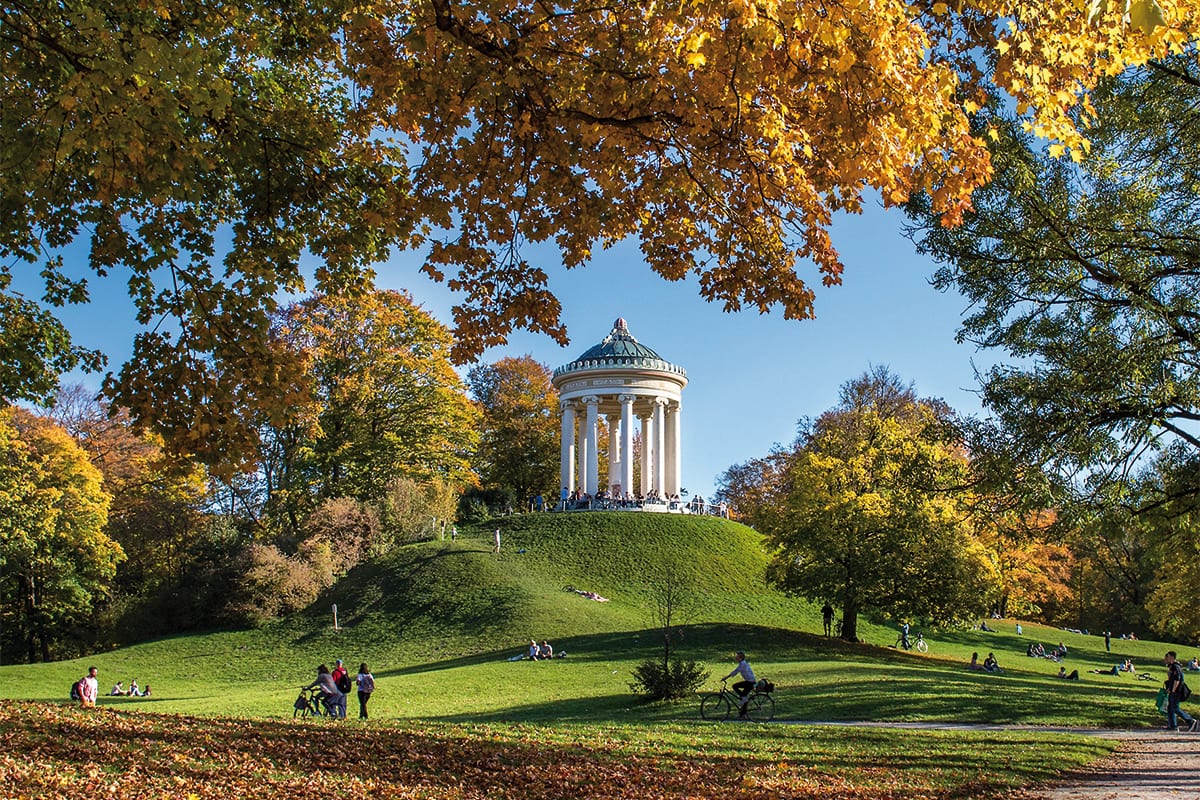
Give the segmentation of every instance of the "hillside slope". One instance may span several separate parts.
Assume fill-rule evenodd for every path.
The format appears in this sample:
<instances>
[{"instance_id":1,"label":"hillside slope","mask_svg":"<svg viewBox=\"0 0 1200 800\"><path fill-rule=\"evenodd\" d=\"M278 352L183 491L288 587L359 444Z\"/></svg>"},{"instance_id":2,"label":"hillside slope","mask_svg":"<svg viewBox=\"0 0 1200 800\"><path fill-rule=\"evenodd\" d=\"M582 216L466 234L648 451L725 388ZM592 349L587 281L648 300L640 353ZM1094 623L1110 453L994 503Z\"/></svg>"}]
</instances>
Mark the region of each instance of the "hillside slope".
<instances>
[{"instance_id":1,"label":"hillside slope","mask_svg":"<svg viewBox=\"0 0 1200 800\"><path fill-rule=\"evenodd\" d=\"M858 630L869 644L856 645L825 639L816 607L768 588L762 579L768 557L756 532L733 522L709 518L608 512L514 516L462 531L457 541L417 542L355 569L304 612L259 629L176 636L70 662L0 668L0 689L7 698L65 701L69 685L92 663L100 667L103 688L133 678L156 687L153 699L104 698L105 705L155 711L288 718L298 685L312 681L315 665L342 657L352 670L363 660L373 669L379 689L371 704L380 719L434 718L467 721L653 721L694 717L694 704L646 705L629 692L631 673L639 661L661 655L662 636L654 627L654 587L670 575L680 579L694 601L684 639L673 643L683 656L705 662L714 680L730 669L732 650L746 649L757 672L779 685L779 715L786 719L871 719L1145 725L1154 723L1153 696L1161 677L1161 643L1116 641L1110 654L1099 637L1028 625L1018 634L1014 621L995 622L996 631L927 631L928 655L896 651L894 629L863 622ZM1058 681L1056 663L1023 656L1033 639L1070 645L1069 669L1080 669L1082 681ZM550 663L512 662L532 638L547 639L570 657ZM1006 672L999 676L967 671L964 666L973 651L997 653ZM1148 680L1087 672L1130 656ZM501 528L502 552L492 553L493 530ZM609 602L591 600L566 586L597 593ZM331 609L338 606L340 630L334 630Z\"/></svg>"},{"instance_id":2,"label":"hillside slope","mask_svg":"<svg viewBox=\"0 0 1200 800\"><path fill-rule=\"evenodd\" d=\"M558 638L653 627L656 588L673 579L689 599L686 622L746 622L783 627L811 627L817 619L811 605L786 597L764 585L766 556L757 533L737 523L715 518L612 512L562 515L518 515L463 531L457 541L426 542L405 547L353 571L305 614L274 627L278 632L295 638L320 627L332 604L338 604L342 624L358 643L379 647L395 641L400 628L405 652L393 658L407 661L439 656L466 656L519 645L531 638ZM498 555L491 552L493 529L501 529L502 547ZM590 600L570 588L599 594L608 602Z\"/></svg>"}]
</instances>

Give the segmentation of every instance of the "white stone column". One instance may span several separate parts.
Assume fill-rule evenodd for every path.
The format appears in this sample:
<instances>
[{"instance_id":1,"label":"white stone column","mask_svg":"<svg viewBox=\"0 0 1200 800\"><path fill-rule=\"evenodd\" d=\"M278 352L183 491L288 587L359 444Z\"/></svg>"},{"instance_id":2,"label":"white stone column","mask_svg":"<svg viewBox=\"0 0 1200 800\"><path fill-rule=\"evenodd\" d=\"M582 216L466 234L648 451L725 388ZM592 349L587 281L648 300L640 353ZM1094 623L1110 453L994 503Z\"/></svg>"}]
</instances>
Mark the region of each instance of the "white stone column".
<instances>
[{"instance_id":1,"label":"white stone column","mask_svg":"<svg viewBox=\"0 0 1200 800\"><path fill-rule=\"evenodd\" d=\"M587 396L582 399L586 406L586 442L587 452L586 479L584 491L594 496L597 491L599 484L598 439L598 408L599 398L595 396Z\"/></svg>"},{"instance_id":2,"label":"white stone column","mask_svg":"<svg viewBox=\"0 0 1200 800\"><path fill-rule=\"evenodd\" d=\"M621 404L620 429L620 446L621 462L620 479L622 492L628 492L631 496L636 492L633 483L633 404L636 398L633 394L621 394L618 398Z\"/></svg>"},{"instance_id":3,"label":"white stone column","mask_svg":"<svg viewBox=\"0 0 1200 800\"><path fill-rule=\"evenodd\" d=\"M654 445L653 462L654 466L653 487L657 490L660 497L665 497L665 482L664 478L665 458L665 428L664 411L667 400L660 397L653 400L653 427Z\"/></svg>"},{"instance_id":4,"label":"white stone column","mask_svg":"<svg viewBox=\"0 0 1200 800\"><path fill-rule=\"evenodd\" d=\"M673 403L667 407L667 463L666 490L668 495L679 494L679 489L683 487L683 462L679 452L679 414L681 409L679 403Z\"/></svg>"},{"instance_id":5,"label":"white stone column","mask_svg":"<svg viewBox=\"0 0 1200 800\"><path fill-rule=\"evenodd\" d=\"M652 475L653 424L651 413L646 413L639 416L641 421L642 459L640 489L643 496L647 495L652 485L651 481Z\"/></svg>"},{"instance_id":6,"label":"white stone column","mask_svg":"<svg viewBox=\"0 0 1200 800\"><path fill-rule=\"evenodd\" d=\"M575 487L574 474L576 417L574 408L570 403L563 401L560 405L562 411L560 468L561 482L560 489L565 486L569 492L573 492Z\"/></svg>"},{"instance_id":7,"label":"white stone column","mask_svg":"<svg viewBox=\"0 0 1200 800\"><path fill-rule=\"evenodd\" d=\"M578 426L576 456L576 486L582 493L587 491L586 482L588 455L588 445L586 423L586 418L576 413L576 421Z\"/></svg>"},{"instance_id":8,"label":"white stone column","mask_svg":"<svg viewBox=\"0 0 1200 800\"><path fill-rule=\"evenodd\" d=\"M608 468L605 487L611 491L614 486L621 483L620 460L623 456L623 452L620 448L619 439L619 423L620 417L616 412L604 414L608 430Z\"/></svg>"}]
</instances>

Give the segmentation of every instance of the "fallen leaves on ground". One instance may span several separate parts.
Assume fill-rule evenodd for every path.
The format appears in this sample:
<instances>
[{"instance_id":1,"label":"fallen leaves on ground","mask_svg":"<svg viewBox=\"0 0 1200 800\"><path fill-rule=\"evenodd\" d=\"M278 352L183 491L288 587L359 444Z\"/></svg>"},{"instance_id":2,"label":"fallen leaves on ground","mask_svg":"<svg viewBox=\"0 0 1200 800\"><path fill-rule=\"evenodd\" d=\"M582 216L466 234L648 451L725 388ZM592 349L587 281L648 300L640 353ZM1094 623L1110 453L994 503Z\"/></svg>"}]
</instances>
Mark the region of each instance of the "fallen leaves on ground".
<instances>
[{"instance_id":1,"label":"fallen leaves on ground","mask_svg":"<svg viewBox=\"0 0 1200 800\"><path fill-rule=\"evenodd\" d=\"M787 759L664 752L649 745L642 750L626 741L539 740L537 727L519 728L516 736L438 724L426 730L416 723L355 725L172 716L32 703L10 703L0 706L0 784L10 798L182 798L186 800L244 797L254 800L353 797L456 800L556 800L574 798L658 800L819 798L826 800L910 800L998 796L1002 787L974 781L952 787L924 785L919 775L874 775L862 770L836 776Z\"/></svg>"}]
</instances>

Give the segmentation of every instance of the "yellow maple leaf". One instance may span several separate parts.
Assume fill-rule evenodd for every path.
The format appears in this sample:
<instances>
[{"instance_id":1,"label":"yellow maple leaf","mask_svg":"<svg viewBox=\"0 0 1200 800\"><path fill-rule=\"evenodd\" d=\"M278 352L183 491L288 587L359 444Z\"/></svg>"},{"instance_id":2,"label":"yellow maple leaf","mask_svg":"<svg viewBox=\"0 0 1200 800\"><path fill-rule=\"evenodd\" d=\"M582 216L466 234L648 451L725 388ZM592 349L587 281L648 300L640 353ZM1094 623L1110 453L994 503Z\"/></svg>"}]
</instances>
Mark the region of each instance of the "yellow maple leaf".
<instances>
[{"instance_id":1,"label":"yellow maple leaf","mask_svg":"<svg viewBox=\"0 0 1200 800\"><path fill-rule=\"evenodd\" d=\"M1155 0L1133 0L1130 4L1128 9L1130 24L1142 33L1148 35L1152 33L1159 27L1165 25L1163 10Z\"/></svg>"}]
</instances>

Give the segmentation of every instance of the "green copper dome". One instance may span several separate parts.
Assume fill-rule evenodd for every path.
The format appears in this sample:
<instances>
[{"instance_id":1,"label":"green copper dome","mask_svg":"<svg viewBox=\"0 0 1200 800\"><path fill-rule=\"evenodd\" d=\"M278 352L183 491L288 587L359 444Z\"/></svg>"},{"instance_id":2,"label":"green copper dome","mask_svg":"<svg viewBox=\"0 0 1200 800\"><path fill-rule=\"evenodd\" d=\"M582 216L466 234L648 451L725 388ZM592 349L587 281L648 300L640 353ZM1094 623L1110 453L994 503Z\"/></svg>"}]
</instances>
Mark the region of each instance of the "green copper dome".
<instances>
[{"instance_id":1,"label":"green copper dome","mask_svg":"<svg viewBox=\"0 0 1200 800\"><path fill-rule=\"evenodd\" d=\"M627 367L658 370L682 375L686 374L683 369L666 361L651 348L639 343L629 331L624 318L617 318L609 334L598 344L590 348L573 361L555 370L555 375L582 370Z\"/></svg>"}]
</instances>

